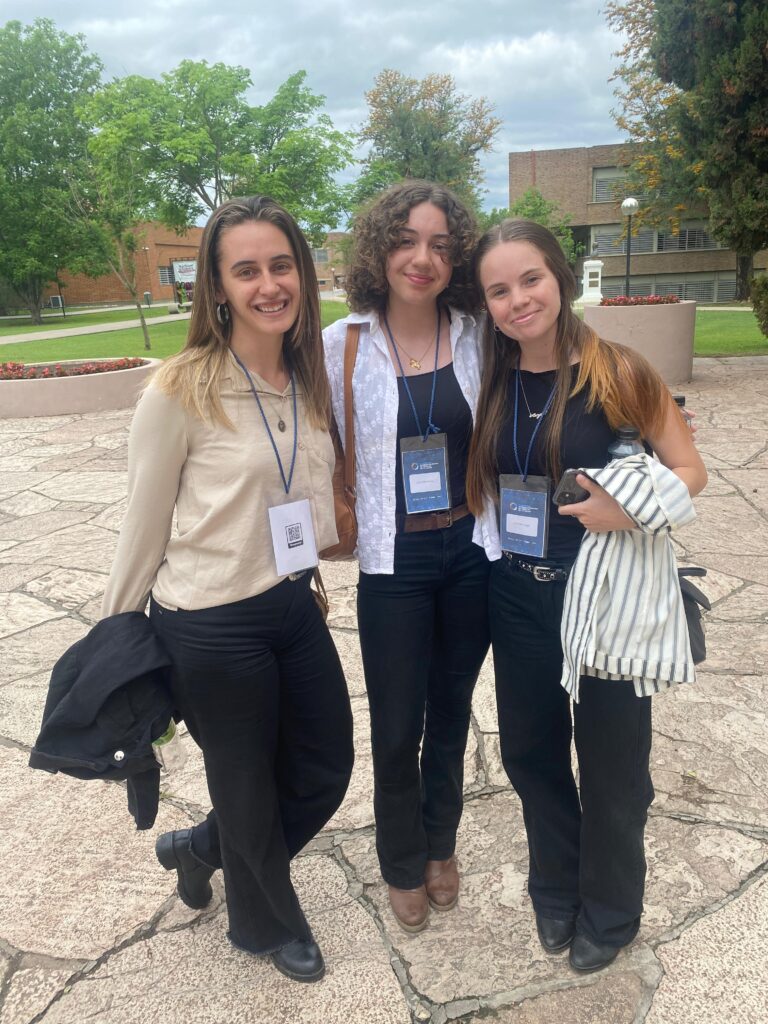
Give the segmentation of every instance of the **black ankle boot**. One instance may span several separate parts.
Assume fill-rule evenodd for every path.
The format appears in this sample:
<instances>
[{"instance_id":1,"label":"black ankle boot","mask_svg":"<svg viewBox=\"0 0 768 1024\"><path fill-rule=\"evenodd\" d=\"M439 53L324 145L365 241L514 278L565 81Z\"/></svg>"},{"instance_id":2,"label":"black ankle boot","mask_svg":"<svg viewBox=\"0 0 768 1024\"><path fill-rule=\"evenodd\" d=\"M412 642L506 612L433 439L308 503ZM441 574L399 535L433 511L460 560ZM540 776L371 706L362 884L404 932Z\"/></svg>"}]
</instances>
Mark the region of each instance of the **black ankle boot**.
<instances>
[{"instance_id":1,"label":"black ankle boot","mask_svg":"<svg viewBox=\"0 0 768 1024\"><path fill-rule=\"evenodd\" d=\"M570 945L575 933L575 922L571 920L565 920L546 918L536 913L537 933L542 946L547 953L556 953Z\"/></svg>"},{"instance_id":2,"label":"black ankle boot","mask_svg":"<svg viewBox=\"0 0 768 1024\"><path fill-rule=\"evenodd\" d=\"M271 955L272 962L279 971L293 980L303 982L310 982L319 981L325 973L325 966L321 951L314 941L296 939Z\"/></svg>"},{"instance_id":3,"label":"black ankle boot","mask_svg":"<svg viewBox=\"0 0 768 1024\"><path fill-rule=\"evenodd\" d=\"M569 961L572 968L583 973L588 973L602 969L615 960L619 952L619 947L595 943L583 934L577 934L572 942L569 957Z\"/></svg>"},{"instance_id":4,"label":"black ankle boot","mask_svg":"<svg viewBox=\"0 0 768 1024\"><path fill-rule=\"evenodd\" d=\"M215 869L210 867L196 857L191 848L192 829L188 828L165 833L159 837L155 847L156 855L161 865L167 870L176 870L178 879L177 884L177 892L183 903L193 909L201 909L207 906L213 897L210 879Z\"/></svg>"}]
</instances>

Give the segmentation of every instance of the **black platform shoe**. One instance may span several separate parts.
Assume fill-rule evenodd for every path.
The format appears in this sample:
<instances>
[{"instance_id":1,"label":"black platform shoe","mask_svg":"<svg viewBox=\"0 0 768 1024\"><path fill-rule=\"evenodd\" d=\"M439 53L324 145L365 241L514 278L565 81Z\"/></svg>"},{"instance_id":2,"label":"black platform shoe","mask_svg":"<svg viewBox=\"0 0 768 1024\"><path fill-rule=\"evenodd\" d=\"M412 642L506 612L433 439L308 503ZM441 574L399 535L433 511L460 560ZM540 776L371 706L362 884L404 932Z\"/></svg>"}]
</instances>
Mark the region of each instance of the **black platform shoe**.
<instances>
[{"instance_id":1,"label":"black platform shoe","mask_svg":"<svg viewBox=\"0 0 768 1024\"><path fill-rule=\"evenodd\" d=\"M313 941L296 939L271 955L272 962L281 973L295 981L304 982L312 982L319 981L325 973L325 966L322 954L317 944Z\"/></svg>"},{"instance_id":2,"label":"black platform shoe","mask_svg":"<svg viewBox=\"0 0 768 1024\"><path fill-rule=\"evenodd\" d=\"M579 972L586 973L599 970L607 966L617 957L620 947L594 943L583 934L579 933L574 938L570 948L569 960L570 966Z\"/></svg>"},{"instance_id":3,"label":"black platform shoe","mask_svg":"<svg viewBox=\"0 0 768 1024\"><path fill-rule=\"evenodd\" d=\"M566 948L574 938L575 930L575 922L571 920L563 920L547 918L536 913L537 931L540 943L547 953L556 953Z\"/></svg>"},{"instance_id":4,"label":"black platform shoe","mask_svg":"<svg viewBox=\"0 0 768 1024\"><path fill-rule=\"evenodd\" d=\"M193 852L191 846L192 829L188 828L165 833L158 838L155 848L156 855L161 865L167 870L177 870L177 893L184 904L193 909L202 909L210 903L213 895L210 880L215 870L198 859Z\"/></svg>"}]
</instances>

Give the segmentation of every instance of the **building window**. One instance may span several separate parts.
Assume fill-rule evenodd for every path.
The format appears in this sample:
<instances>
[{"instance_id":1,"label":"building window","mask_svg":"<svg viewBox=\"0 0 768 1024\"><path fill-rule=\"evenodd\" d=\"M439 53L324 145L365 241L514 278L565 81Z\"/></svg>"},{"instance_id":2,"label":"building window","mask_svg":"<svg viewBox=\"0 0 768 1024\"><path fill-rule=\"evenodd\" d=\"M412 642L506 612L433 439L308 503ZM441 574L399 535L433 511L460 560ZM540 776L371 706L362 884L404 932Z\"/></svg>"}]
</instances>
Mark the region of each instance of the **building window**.
<instances>
[{"instance_id":1,"label":"building window","mask_svg":"<svg viewBox=\"0 0 768 1024\"><path fill-rule=\"evenodd\" d=\"M325 247L320 249L315 248L311 249L313 262L316 264L328 264L328 251Z\"/></svg>"},{"instance_id":2,"label":"building window","mask_svg":"<svg viewBox=\"0 0 768 1024\"><path fill-rule=\"evenodd\" d=\"M714 279L690 281L685 281L684 292L681 297L687 300L696 300L697 302L712 303L714 300Z\"/></svg>"},{"instance_id":3,"label":"building window","mask_svg":"<svg viewBox=\"0 0 768 1024\"><path fill-rule=\"evenodd\" d=\"M611 167L613 168L593 168L592 202L616 202L623 198L626 182L626 174L623 168Z\"/></svg>"},{"instance_id":4,"label":"building window","mask_svg":"<svg viewBox=\"0 0 768 1024\"><path fill-rule=\"evenodd\" d=\"M614 256L626 253L626 239L621 239L622 227L618 225L605 225L591 228L591 256ZM655 232L651 229L641 229L636 236L633 233L631 249L632 253L654 253Z\"/></svg>"},{"instance_id":5,"label":"building window","mask_svg":"<svg viewBox=\"0 0 768 1024\"><path fill-rule=\"evenodd\" d=\"M717 281L717 289L716 302L723 302L734 301L736 294L736 281L735 277L727 277L720 275Z\"/></svg>"},{"instance_id":6,"label":"building window","mask_svg":"<svg viewBox=\"0 0 768 1024\"><path fill-rule=\"evenodd\" d=\"M704 225L692 225L688 226L682 225L678 235L667 232L658 232L658 251L692 251L723 248L711 235Z\"/></svg>"},{"instance_id":7,"label":"building window","mask_svg":"<svg viewBox=\"0 0 768 1024\"><path fill-rule=\"evenodd\" d=\"M161 267L158 267L159 281L160 285L173 285L173 272L172 267Z\"/></svg>"}]
</instances>

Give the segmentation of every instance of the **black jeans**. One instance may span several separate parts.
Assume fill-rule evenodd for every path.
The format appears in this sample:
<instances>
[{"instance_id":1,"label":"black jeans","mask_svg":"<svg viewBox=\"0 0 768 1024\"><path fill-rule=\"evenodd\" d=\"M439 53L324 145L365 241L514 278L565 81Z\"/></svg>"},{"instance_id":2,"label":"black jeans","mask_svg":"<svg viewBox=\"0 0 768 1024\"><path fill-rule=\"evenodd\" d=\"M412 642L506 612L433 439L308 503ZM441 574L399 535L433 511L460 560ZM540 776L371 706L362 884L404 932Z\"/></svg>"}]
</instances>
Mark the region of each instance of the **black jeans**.
<instances>
[{"instance_id":1,"label":"black jeans","mask_svg":"<svg viewBox=\"0 0 768 1024\"><path fill-rule=\"evenodd\" d=\"M321 829L344 799L353 763L351 710L344 677L333 641L311 594L309 572L297 581L285 580L263 594L230 604L196 611L168 611L152 600L150 615L173 661L172 688L176 705L203 754L213 814L193 831L193 851L211 867L223 866L231 941L256 955L271 952L296 939L312 938L290 879L290 859Z\"/></svg>"},{"instance_id":2,"label":"black jeans","mask_svg":"<svg viewBox=\"0 0 768 1024\"><path fill-rule=\"evenodd\" d=\"M473 518L468 516L447 529L401 534L396 536L394 575L360 573L358 589L358 614L361 648L371 719L377 852L384 881L399 888L415 888L423 884L426 859L446 859L452 855L463 804L463 761L469 729L472 692L488 648L487 587L489 564L482 548L472 543Z\"/></svg>"},{"instance_id":3,"label":"black jeans","mask_svg":"<svg viewBox=\"0 0 768 1024\"><path fill-rule=\"evenodd\" d=\"M639 927L645 882L644 827L654 794L649 772L651 740L651 698L636 697L632 683L581 676L579 703L573 703L573 727L580 781L578 792L571 768L571 700L560 684L562 661L560 630L565 582L539 582L504 557L492 567L489 604L502 758L506 772L521 799L529 846L529 891L536 913L555 919L576 919L576 929L597 943L620 946L632 941Z\"/></svg>"}]
</instances>

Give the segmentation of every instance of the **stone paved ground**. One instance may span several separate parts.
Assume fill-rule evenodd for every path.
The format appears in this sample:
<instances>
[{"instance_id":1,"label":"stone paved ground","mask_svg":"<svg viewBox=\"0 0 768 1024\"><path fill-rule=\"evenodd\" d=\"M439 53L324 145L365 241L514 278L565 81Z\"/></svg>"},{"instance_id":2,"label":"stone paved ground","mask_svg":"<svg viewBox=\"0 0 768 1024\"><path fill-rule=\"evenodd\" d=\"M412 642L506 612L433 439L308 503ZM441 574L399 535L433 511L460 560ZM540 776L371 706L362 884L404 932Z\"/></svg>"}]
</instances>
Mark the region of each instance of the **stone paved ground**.
<instances>
[{"instance_id":1,"label":"stone paved ground","mask_svg":"<svg viewBox=\"0 0 768 1024\"><path fill-rule=\"evenodd\" d=\"M174 897L173 880L153 859L153 842L158 832L199 821L208 806L200 756L192 747L186 767L163 778L164 797L154 833L135 832L120 784L83 783L28 770L26 757L37 732L51 664L94 623L123 508L129 412L0 422L0 1024L147 1024L264 1024L405 1023L409 1021L590 1024L768 1022L768 734L766 730L768 621L768 359L700 360L687 394L699 417L699 444L711 472L710 486L697 503L700 518L679 536L681 558L710 568L706 588L715 605L708 624L710 656L696 686L656 698L653 764L657 795L648 830L649 871L646 914L638 941L601 974L577 978L562 955L548 958L539 947L525 891L526 851L520 809L501 772L490 664L478 687L466 765L466 809L458 842L464 882L459 906L449 914L433 914L428 930L414 937L399 930L388 910L374 855L367 711L355 630L353 565L329 566L326 575L333 603L331 625L347 671L356 718L357 764L349 795L329 827L295 862L297 887L328 961L328 977L313 987L290 983L269 966L232 949L226 941L222 887L206 912L190 912Z\"/></svg>"}]
</instances>

